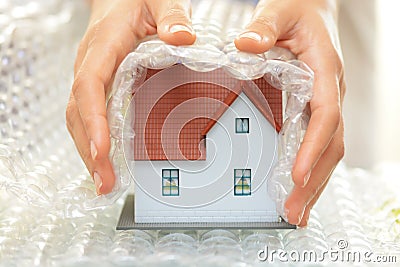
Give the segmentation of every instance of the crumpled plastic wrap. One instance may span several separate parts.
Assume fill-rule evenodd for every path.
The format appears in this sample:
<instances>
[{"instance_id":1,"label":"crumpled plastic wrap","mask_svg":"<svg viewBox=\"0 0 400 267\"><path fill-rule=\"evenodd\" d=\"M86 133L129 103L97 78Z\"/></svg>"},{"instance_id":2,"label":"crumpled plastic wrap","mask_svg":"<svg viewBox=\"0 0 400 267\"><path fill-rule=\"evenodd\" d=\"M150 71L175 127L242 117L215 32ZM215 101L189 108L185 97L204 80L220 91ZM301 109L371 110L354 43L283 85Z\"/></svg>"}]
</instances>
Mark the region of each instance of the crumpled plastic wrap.
<instances>
[{"instance_id":1,"label":"crumpled plastic wrap","mask_svg":"<svg viewBox=\"0 0 400 267\"><path fill-rule=\"evenodd\" d=\"M133 154L129 145L135 136L130 123L134 118L124 116L134 114L126 110L132 107L132 90L144 81L147 68L156 69L163 69L176 64L181 64L190 69L199 72L210 72L219 68L238 80L251 80L263 77L273 86L286 92L288 96L285 113L285 122L279 134L279 159L268 182L268 186L271 196L276 202L279 213L284 217L284 203L293 186L291 175L291 171L308 119L304 109L312 95L313 73L305 64L295 59L294 55L284 49L276 47L265 53L257 55L240 52L235 48L233 41L250 18L254 5L245 1L241 2L233 1L193 1L193 26L197 36L195 45L178 47L166 44L155 37L150 38L142 43L123 61L116 74L113 87L107 107L112 146L110 154L117 179L112 194L97 196L89 189L92 185L82 185L79 194L84 198L74 201L68 186L61 190L63 197L54 197L58 188L53 187L54 182L46 172L39 169L32 170L37 153L45 153L37 150L33 138L22 138L32 125L41 125L41 121L30 120L19 123L25 110L19 107L14 110L22 110L17 114L12 113L14 109L5 112L2 116L11 117L11 128L2 128L2 136L8 136L0 151L1 166L0 187L34 206L46 207L50 203L70 202L63 216L78 216L76 211L105 206L115 202L129 187L132 180L133 159L125 156ZM15 56L12 52L18 48L10 44L10 50L4 50L3 58L4 71L12 70L27 66L28 70L23 78L25 82L29 82L31 73L29 68L33 68L29 56L43 51L18 52ZM7 29L14 29L12 24L4 31L6 41L14 39L17 44L23 46L31 35L19 38L15 31L7 33ZM43 126L38 138L45 140L49 139ZM48 31L54 33L55 23L48 24L46 18L39 24L52 25ZM17 84L22 78L15 75L20 72L14 71L13 83ZM19 60L26 58L26 62L13 65L14 56ZM33 104L25 111L29 114L36 110ZM33 57L33 64L37 60L48 60L44 57ZM20 124L27 128L22 131L15 131ZM65 23L65 17L60 15L60 21L57 25ZM40 89L41 80L34 83ZM54 105L49 105L45 113L50 114L49 109ZM35 186L38 181L42 181L41 186ZM46 121L51 130L50 119ZM23 177L14 180L8 177ZM44 93L38 91L38 95L47 95ZM226 13L221 17L221 9ZM51 88L46 84L43 88ZM12 140L20 140L17 144ZM32 49L38 48L32 45ZM35 118L41 118L38 114ZM23 159L18 155L24 155ZM58 108L55 103L54 108Z\"/></svg>"},{"instance_id":2,"label":"crumpled plastic wrap","mask_svg":"<svg viewBox=\"0 0 400 267\"><path fill-rule=\"evenodd\" d=\"M169 45L156 38L141 43L135 51L129 54L120 66L116 74L110 98L107 107L108 122L111 134L112 148L110 155L117 179L115 189L108 195L102 196L97 203L102 205L113 201L126 191L131 184L134 162L132 158L124 158L124 155L134 155L129 144L135 136L131 122L135 118L126 118L126 115L133 116L133 112L127 112L132 106L132 93L143 82L146 75L146 69L163 69L178 64L182 64L192 70L199 72L208 72L221 68L235 78L241 80L252 80L262 77L274 87L287 93L287 101L284 116L285 120L278 137L278 160L268 181L268 188L270 196L276 201L277 211L285 220L284 205L286 200L293 187L291 173L293 165L305 131L308 124L308 115L305 109L312 96L313 78L313 71L302 62L296 59L294 55L283 48L275 47L264 54L251 54L238 51L232 41L212 43L207 41L211 36L204 37L200 34L196 43L190 46L175 46Z\"/></svg>"},{"instance_id":3,"label":"crumpled plastic wrap","mask_svg":"<svg viewBox=\"0 0 400 267\"><path fill-rule=\"evenodd\" d=\"M82 216L84 209L82 199L95 198L94 186L83 184L88 176L73 172L66 178L62 169L70 164L75 164L65 157L67 153L74 155L76 151L65 152L69 142L63 134L65 130L65 124L62 120L66 102L71 75L65 67L73 64L71 55L78 40L73 20L83 11L84 4L70 1L51 0L46 2L38 1L1 1L0 10L0 110L0 195L9 196L16 204L20 201L31 207L45 210L64 217L74 217L78 212ZM82 183L76 186L71 184L70 177L82 179ZM80 160L74 165L79 168Z\"/></svg>"}]
</instances>

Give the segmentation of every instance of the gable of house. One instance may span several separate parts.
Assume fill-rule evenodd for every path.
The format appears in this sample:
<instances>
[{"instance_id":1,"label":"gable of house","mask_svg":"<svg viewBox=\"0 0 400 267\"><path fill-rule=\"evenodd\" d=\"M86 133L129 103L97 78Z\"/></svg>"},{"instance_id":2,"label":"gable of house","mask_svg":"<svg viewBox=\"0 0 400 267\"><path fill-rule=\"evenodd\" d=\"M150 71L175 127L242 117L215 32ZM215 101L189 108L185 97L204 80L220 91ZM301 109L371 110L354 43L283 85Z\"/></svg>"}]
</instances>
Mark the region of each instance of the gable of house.
<instances>
[{"instance_id":1,"label":"gable of house","mask_svg":"<svg viewBox=\"0 0 400 267\"><path fill-rule=\"evenodd\" d=\"M229 89L198 78L204 73L191 72L193 82L182 84L168 90L160 97L158 90L151 90L156 86L160 86L160 80L149 79L159 71L148 69L145 81L139 90L135 91L133 98L135 102L134 109L135 114L134 125L135 136L134 143L134 160L206 160L205 136L226 110L237 98L242 91L248 97L270 123L279 131L282 124L282 93L270 85L262 78L253 81L259 89L255 88L245 81L239 81L220 71L214 71L212 75L218 75L217 80L226 79L225 83L234 85ZM266 100L271 110L267 109Z\"/></svg>"}]
</instances>

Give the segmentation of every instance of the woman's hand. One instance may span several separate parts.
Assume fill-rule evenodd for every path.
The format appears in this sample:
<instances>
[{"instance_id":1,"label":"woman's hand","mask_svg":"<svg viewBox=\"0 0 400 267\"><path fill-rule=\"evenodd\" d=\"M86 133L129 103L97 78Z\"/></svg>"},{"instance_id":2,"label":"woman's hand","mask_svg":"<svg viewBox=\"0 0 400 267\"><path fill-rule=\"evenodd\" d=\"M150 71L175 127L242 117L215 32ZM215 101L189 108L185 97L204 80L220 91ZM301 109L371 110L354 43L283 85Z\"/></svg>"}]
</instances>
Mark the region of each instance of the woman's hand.
<instances>
[{"instance_id":1,"label":"woman's hand","mask_svg":"<svg viewBox=\"0 0 400 267\"><path fill-rule=\"evenodd\" d=\"M131 50L136 46L138 41L146 36L157 33L161 39L168 43L178 45L185 45L192 44L196 39L190 23L190 0L91 0L92 12L87 30L80 44L74 68L74 81L66 113L67 127L74 140L76 146L94 180L98 194L105 194L110 192L114 186L115 178L111 163L108 157L110 146L109 130L106 115L106 95L113 75L120 63Z\"/></svg>"},{"instance_id":2,"label":"woman's hand","mask_svg":"<svg viewBox=\"0 0 400 267\"><path fill-rule=\"evenodd\" d=\"M287 48L295 54L313 70L315 75L313 97L310 103L311 113L311 119L292 171L293 180L295 185L285 205L289 222L297 225L306 226L311 209L316 202L326 185L332 172L344 153L343 121L341 112L345 88L342 60L336 25L337 3L332 0L311 0L307 1L291 0L261 0L258 5L253 15L252 20L245 30L235 41L237 48L241 50L256 53L263 53L275 45Z\"/></svg>"}]
</instances>

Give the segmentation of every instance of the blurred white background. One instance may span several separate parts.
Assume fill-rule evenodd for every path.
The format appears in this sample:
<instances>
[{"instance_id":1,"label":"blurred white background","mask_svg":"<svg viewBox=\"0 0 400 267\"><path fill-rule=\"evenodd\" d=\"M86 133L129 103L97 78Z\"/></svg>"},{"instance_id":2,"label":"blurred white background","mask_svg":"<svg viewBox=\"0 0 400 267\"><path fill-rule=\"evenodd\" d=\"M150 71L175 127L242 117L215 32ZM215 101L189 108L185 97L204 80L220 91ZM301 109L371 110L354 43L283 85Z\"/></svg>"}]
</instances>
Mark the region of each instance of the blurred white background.
<instances>
[{"instance_id":1,"label":"blurred white background","mask_svg":"<svg viewBox=\"0 0 400 267\"><path fill-rule=\"evenodd\" d=\"M342 2L340 14L340 30L346 70L347 90L344 108L346 139L346 153L345 160L348 165L370 168L382 163L400 162L400 101L400 85L397 80L400 74L398 64L400 60L400 38L398 33L400 1L396 0L375 1L371 0L349 0Z\"/></svg>"},{"instance_id":2,"label":"blurred white background","mask_svg":"<svg viewBox=\"0 0 400 267\"><path fill-rule=\"evenodd\" d=\"M377 153L381 161L395 161L400 162L400 85L399 81L400 73L400 66L398 65L400 61L400 38L398 26L400 25L400 20L399 16L400 8L400 1L396 0L387 0L383 1L377 1L378 30L377 59L377 64L378 68L377 75L378 79L375 88L377 95L377 106L378 122L377 126L378 132L378 148Z\"/></svg>"}]
</instances>

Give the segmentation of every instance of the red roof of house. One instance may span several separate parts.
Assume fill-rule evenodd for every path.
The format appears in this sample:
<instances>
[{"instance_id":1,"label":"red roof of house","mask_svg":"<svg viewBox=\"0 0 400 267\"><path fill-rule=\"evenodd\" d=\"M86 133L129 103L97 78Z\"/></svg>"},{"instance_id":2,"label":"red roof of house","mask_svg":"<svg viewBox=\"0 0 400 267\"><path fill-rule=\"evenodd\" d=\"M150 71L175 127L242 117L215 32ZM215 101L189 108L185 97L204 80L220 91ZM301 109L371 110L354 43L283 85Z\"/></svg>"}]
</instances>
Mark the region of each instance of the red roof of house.
<instances>
[{"instance_id":1,"label":"red roof of house","mask_svg":"<svg viewBox=\"0 0 400 267\"><path fill-rule=\"evenodd\" d=\"M159 96L152 94L151 87L134 92L134 107L135 111L134 124L135 137L134 142L134 160L206 160L205 141L204 137L232 103L236 100L243 91L247 96L270 123L279 131L282 124L282 93L267 83L265 79L261 78L253 81L259 89L244 81L236 82L236 88L229 88L206 82L195 82L187 83L166 91L164 95ZM159 71L148 69L144 85L148 79ZM222 75L217 79L235 79L227 75ZM270 108L265 104L265 99L268 103ZM220 75L219 71L214 75Z\"/></svg>"}]
</instances>

